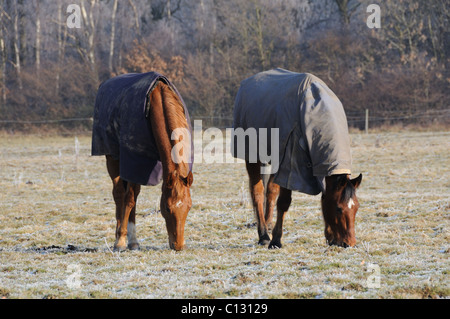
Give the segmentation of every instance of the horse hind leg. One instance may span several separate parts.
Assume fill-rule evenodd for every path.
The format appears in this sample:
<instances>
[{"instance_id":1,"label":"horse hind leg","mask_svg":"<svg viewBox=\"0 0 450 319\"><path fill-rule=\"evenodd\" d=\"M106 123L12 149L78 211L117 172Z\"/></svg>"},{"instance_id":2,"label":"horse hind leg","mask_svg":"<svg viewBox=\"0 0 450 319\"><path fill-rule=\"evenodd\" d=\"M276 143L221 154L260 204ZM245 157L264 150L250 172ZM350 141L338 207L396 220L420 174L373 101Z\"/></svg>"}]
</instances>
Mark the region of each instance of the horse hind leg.
<instances>
[{"instance_id":1,"label":"horse hind leg","mask_svg":"<svg viewBox=\"0 0 450 319\"><path fill-rule=\"evenodd\" d=\"M106 155L106 163L107 169L113 184L113 188L112 193L115 204L116 212L116 227L115 236L116 240L114 246L114 250L122 250L126 248L125 242L120 241L120 230L123 222L125 199L126 187L126 183L120 178L119 169L119 161L115 159L111 156Z\"/></svg>"},{"instance_id":2,"label":"horse hind leg","mask_svg":"<svg viewBox=\"0 0 450 319\"><path fill-rule=\"evenodd\" d=\"M135 209L137 197L140 191L140 185L129 183L120 178L119 171L119 162L110 156L106 156L107 165L107 169L113 184L113 189L112 193L116 208L116 226L114 250L119 251L125 250L127 247L127 239L128 241L128 248L133 249L138 249L139 247L136 236L135 221Z\"/></svg>"},{"instance_id":3,"label":"horse hind leg","mask_svg":"<svg viewBox=\"0 0 450 319\"><path fill-rule=\"evenodd\" d=\"M130 213L127 226L127 232L128 248L131 250L137 250L139 249L139 245L136 234L136 223L135 219L136 215L136 208L137 198L140 192L140 185L136 184L133 184L129 187L133 189L132 194L128 195L134 197L133 200L134 204L130 212Z\"/></svg>"},{"instance_id":4,"label":"horse hind leg","mask_svg":"<svg viewBox=\"0 0 450 319\"><path fill-rule=\"evenodd\" d=\"M269 244L270 240L264 214L264 204L265 198L263 181L261 177L260 170L260 163L250 163L246 162L246 166L249 177L249 186L252 199L253 206L257 222L257 226L259 239L258 244L265 245Z\"/></svg>"},{"instance_id":5,"label":"horse hind leg","mask_svg":"<svg viewBox=\"0 0 450 319\"><path fill-rule=\"evenodd\" d=\"M263 177L265 188L266 193L265 200L265 220L269 231L273 231L273 213L277 198L279 194L280 190L280 186L274 183L273 184L274 175L265 175Z\"/></svg>"},{"instance_id":6,"label":"horse hind leg","mask_svg":"<svg viewBox=\"0 0 450 319\"><path fill-rule=\"evenodd\" d=\"M124 197L123 213L121 214L121 218L118 222L118 228L116 232L116 242L114 246L115 250L121 251L126 249L127 245L126 244L128 239L128 248L134 250L139 249L139 245L136 238L135 219L136 200L140 190L140 185L135 184L127 182L126 185L126 189Z\"/></svg>"},{"instance_id":7,"label":"horse hind leg","mask_svg":"<svg viewBox=\"0 0 450 319\"><path fill-rule=\"evenodd\" d=\"M280 193L277 202L277 218L275 226L272 233L272 240L269 245L269 249L278 248L282 248L281 240L283 228L283 221L291 203L292 197L292 191L284 188L280 187Z\"/></svg>"}]
</instances>

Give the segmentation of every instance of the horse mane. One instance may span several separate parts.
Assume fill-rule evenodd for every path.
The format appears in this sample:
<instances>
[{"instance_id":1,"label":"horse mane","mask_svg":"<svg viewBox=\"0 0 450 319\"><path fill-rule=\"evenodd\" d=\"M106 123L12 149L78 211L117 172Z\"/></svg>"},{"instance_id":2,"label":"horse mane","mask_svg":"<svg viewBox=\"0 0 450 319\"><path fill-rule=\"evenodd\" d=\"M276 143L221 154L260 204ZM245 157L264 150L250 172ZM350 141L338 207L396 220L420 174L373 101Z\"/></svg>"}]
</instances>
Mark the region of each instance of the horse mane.
<instances>
[{"instance_id":1,"label":"horse mane","mask_svg":"<svg viewBox=\"0 0 450 319\"><path fill-rule=\"evenodd\" d=\"M160 81L157 85L160 84L160 88L163 108L164 115L168 136L171 141L172 147L177 143L184 143L183 148L181 152L183 152L186 147L191 147L191 145L185 143L190 143L189 139L183 141L182 135L178 140L172 140L172 132L177 129L189 129L183 105L177 93L168 85L164 82ZM189 172L189 165L182 158L178 158L176 162L177 162L179 168L179 172L182 177L186 177ZM178 154L175 151L175 156L183 156L183 154Z\"/></svg>"},{"instance_id":2,"label":"horse mane","mask_svg":"<svg viewBox=\"0 0 450 319\"><path fill-rule=\"evenodd\" d=\"M341 196L341 202L346 203L347 203L354 197L356 192L355 189L355 188L350 181L348 181L343 190Z\"/></svg>"},{"instance_id":3,"label":"horse mane","mask_svg":"<svg viewBox=\"0 0 450 319\"><path fill-rule=\"evenodd\" d=\"M332 175L336 178L333 179L332 189L340 189L342 186L342 192L340 196L340 201L344 203L348 203L356 194L356 190L355 188L348 178L347 174L341 174L337 175Z\"/></svg>"},{"instance_id":4,"label":"horse mane","mask_svg":"<svg viewBox=\"0 0 450 319\"><path fill-rule=\"evenodd\" d=\"M163 82L159 82L161 83L161 90L162 98L164 113L166 116L167 127L170 132L177 128L188 128L188 125L183 105L178 95L174 92L172 88Z\"/></svg>"}]
</instances>

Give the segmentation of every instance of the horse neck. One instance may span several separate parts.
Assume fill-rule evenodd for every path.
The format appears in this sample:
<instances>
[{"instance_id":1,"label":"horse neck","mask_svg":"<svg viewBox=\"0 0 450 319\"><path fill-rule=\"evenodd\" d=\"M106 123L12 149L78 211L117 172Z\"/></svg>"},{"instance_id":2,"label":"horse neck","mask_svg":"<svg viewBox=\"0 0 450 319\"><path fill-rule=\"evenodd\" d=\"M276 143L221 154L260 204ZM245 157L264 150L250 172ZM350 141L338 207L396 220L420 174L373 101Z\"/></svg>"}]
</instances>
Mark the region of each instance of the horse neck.
<instances>
[{"instance_id":1,"label":"horse neck","mask_svg":"<svg viewBox=\"0 0 450 319\"><path fill-rule=\"evenodd\" d=\"M174 92L163 82L159 82L151 93L150 100L150 115L151 125L159 153L163 169L164 176L166 176L174 171L178 171L183 177L187 176L189 169L188 164L180 160L174 161L172 157L172 150L177 142L180 142L177 140L172 140L172 133L177 129L184 128L188 128L183 106Z\"/></svg>"}]
</instances>

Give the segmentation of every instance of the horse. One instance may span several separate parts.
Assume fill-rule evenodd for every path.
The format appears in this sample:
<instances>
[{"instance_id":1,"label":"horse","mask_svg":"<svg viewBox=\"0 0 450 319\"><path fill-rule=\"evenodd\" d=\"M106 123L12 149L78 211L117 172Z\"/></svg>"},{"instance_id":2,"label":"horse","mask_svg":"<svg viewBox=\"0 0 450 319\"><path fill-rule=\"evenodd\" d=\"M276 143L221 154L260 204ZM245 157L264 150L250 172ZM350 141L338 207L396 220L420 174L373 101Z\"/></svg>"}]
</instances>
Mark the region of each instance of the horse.
<instances>
[{"instance_id":1,"label":"horse","mask_svg":"<svg viewBox=\"0 0 450 319\"><path fill-rule=\"evenodd\" d=\"M310 73L298 73L278 68L256 74L242 81L236 97L233 115L232 156L245 160L249 181L249 187L257 223L258 243L271 249L282 247L283 221L292 201L292 190L311 195L322 193L321 206L325 228L324 234L327 244L350 248L356 244L355 229L355 217L360 205L355 193L362 180L362 174L351 180L351 162L350 141L346 116L341 102L322 80ZM274 227L272 222L275 205L277 212L277 218ZM272 240L268 234L272 229Z\"/></svg>"},{"instance_id":2,"label":"horse","mask_svg":"<svg viewBox=\"0 0 450 319\"><path fill-rule=\"evenodd\" d=\"M114 250L121 251L127 248L131 250L140 249L136 234L136 203L142 185L154 186L162 182L162 192L160 202L160 210L166 224L170 248L179 251L185 247L184 232L185 222L192 204L190 189L193 182L192 166L193 160L193 144L190 137L192 132L188 111L181 96L173 84L164 76L156 72L138 73L120 75L105 81L100 85L96 97L92 138L92 156L104 155L106 159L106 166L113 185L112 195L115 203L116 223Z\"/></svg>"}]
</instances>

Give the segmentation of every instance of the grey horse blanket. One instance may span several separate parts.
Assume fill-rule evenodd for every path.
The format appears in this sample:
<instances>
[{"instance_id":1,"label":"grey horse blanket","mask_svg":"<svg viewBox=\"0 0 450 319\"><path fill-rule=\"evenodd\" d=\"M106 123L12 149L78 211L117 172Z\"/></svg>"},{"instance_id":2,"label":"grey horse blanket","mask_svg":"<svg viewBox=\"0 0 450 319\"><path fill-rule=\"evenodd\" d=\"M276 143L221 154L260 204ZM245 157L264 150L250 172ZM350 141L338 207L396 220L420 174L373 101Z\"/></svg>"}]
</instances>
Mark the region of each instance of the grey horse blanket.
<instances>
[{"instance_id":1,"label":"grey horse blanket","mask_svg":"<svg viewBox=\"0 0 450 319\"><path fill-rule=\"evenodd\" d=\"M269 152L279 151L279 167L271 171L274 175L274 182L285 188L308 194L315 195L324 190L324 177L337 174L351 174L351 164L350 141L346 116L341 102L322 80L311 74L305 73L296 73L279 68L259 73L242 81L241 85L236 97L234 112L234 130L241 127L244 131L250 128L255 128L258 133L258 141L261 137L260 128L267 128L268 134L267 141L271 141L270 128L279 128L278 151L272 142L268 147ZM249 149L239 154L236 141L231 150L234 157L249 160L251 156ZM256 157L262 162L260 151L258 147Z\"/></svg>"},{"instance_id":2,"label":"grey horse blanket","mask_svg":"<svg viewBox=\"0 0 450 319\"><path fill-rule=\"evenodd\" d=\"M120 177L127 181L143 185L157 185L162 179L162 167L157 146L152 131L150 122L147 117L149 108L148 97L158 81L163 81L176 92L183 104L185 114L189 127L190 132L192 132L188 111L180 95L174 85L164 76L155 72L139 74L135 73L121 75L105 81L99 86L95 104L91 155L110 155L120 161ZM191 137L191 157L190 170L192 170L193 156L193 142Z\"/></svg>"}]
</instances>

